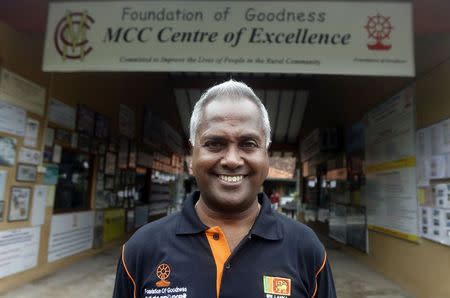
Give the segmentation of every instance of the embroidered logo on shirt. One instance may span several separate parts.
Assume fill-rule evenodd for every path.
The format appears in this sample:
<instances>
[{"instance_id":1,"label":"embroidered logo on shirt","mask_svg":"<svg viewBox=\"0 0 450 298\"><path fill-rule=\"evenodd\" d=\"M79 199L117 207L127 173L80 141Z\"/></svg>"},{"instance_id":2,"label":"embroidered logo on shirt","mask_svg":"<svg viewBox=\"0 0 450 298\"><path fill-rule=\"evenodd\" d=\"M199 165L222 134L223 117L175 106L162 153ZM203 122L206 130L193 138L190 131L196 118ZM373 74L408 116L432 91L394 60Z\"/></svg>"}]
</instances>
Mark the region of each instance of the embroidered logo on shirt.
<instances>
[{"instance_id":1,"label":"embroidered logo on shirt","mask_svg":"<svg viewBox=\"0 0 450 298\"><path fill-rule=\"evenodd\" d=\"M166 264L162 263L164 264L161 264L157 267L156 272L157 277L160 279L156 284L157 287L167 287L170 285L170 281L166 280L169 278L171 271L170 266Z\"/></svg>"},{"instance_id":2,"label":"embroidered logo on shirt","mask_svg":"<svg viewBox=\"0 0 450 298\"><path fill-rule=\"evenodd\" d=\"M265 294L279 295L290 296L291 294L291 280L287 278L275 277L267 276L263 276L264 290Z\"/></svg>"}]
</instances>

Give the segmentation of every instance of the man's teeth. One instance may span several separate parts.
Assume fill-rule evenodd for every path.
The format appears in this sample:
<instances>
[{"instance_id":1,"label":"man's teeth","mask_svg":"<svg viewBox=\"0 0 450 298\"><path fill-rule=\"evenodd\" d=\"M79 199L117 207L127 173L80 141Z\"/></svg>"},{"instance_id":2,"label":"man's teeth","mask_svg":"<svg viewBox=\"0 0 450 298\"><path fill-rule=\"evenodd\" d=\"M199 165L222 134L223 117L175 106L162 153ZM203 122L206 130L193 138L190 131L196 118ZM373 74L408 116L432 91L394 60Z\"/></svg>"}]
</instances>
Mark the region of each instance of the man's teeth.
<instances>
[{"instance_id":1,"label":"man's teeth","mask_svg":"<svg viewBox=\"0 0 450 298\"><path fill-rule=\"evenodd\" d=\"M244 176L242 175L237 176L233 176L219 175L219 179L220 179L226 182L238 182L242 181L242 180Z\"/></svg>"}]
</instances>

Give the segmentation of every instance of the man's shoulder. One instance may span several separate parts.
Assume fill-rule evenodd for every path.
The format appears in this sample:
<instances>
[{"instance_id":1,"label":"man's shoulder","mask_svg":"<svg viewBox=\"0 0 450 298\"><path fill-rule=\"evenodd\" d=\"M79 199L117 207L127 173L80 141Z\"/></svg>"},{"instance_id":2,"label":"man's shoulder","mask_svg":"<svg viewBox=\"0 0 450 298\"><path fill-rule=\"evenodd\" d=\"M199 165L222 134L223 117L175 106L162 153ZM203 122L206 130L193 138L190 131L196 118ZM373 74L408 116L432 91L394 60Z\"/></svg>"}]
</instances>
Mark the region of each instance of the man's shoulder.
<instances>
[{"instance_id":1,"label":"man's shoulder","mask_svg":"<svg viewBox=\"0 0 450 298\"><path fill-rule=\"evenodd\" d=\"M284 237L293 241L299 245L302 250L313 251L323 251L323 245L313 230L305 224L279 213L277 213L278 222L279 222L283 230Z\"/></svg>"},{"instance_id":2,"label":"man's shoulder","mask_svg":"<svg viewBox=\"0 0 450 298\"><path fill-rule=\"evenodd\" d=\"M164 217L155 221L148 223L137 230L129 239L125 244L125 250L127 253L136 252L142 249L148 249L155 246L159 245L162 239L165 239L171 235L175 234L176 229L180 212L175 213Z\"/></svg>"}]
</instances>

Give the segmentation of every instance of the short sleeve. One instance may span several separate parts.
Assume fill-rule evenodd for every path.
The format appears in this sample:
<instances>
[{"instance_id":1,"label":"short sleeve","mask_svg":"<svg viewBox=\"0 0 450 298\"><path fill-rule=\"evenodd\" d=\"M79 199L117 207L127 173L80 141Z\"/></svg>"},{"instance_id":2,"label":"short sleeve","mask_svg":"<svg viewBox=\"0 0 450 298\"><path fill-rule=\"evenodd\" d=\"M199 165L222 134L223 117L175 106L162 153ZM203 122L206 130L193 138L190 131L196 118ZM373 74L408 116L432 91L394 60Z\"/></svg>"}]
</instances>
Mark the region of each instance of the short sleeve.
<instances>
[{"instance_id":1,"label":"short sleeve","mask_svg":"<svg viewBox=\"0 0 450 298\"><path fill-rule=\"evenodd\" d=\"M317 284L316 291L315 295L312 296L315 298L334 298L336 297L336 293L332 274L331 268L328 260L325 254L325 258L323 266L318 270L321 270L317 273L316 280Z\"/></svg>"},{"instance_id":2,"label":"short sleeve","mask_svg":"<svg viewBox=\"0 0 450 298\"><path fill-rule=\"evenodd\" d=\"M134 282L130 276L128 274L126 267L127 266L123 264L122 256L121 255L118 262L115 283L114 290L112 298L136 298L135 293L135 287Z\"/></svg>"}]
</instances>

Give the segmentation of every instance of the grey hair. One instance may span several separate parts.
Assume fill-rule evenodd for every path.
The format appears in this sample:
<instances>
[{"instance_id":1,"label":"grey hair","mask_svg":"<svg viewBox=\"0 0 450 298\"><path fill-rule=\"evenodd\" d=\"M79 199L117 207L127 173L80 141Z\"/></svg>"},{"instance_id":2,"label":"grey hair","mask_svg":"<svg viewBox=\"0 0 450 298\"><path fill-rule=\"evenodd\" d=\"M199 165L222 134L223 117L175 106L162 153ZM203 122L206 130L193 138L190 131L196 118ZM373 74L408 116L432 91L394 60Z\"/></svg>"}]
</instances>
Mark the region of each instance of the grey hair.
<instances>
[{"instance_id":1,"label":"grey hair","mask_svg":"<svg viewBox=\"0 0 450 298\"><path fill-rule=\"evenodd\" d=\"M225 97L233 99L239 99L243 98L248 99L257 105L262 119L262 125L265 136L265 144L267 149L271 142L270 135L271 137L271 130L270 123L267 111L264 105L251 88L244 83L235 81L231 79L231 80L225 82L214 86L210 88L203 94L195 105L190 120L190 136L189 140L193 147L195 145L196 135L198 129L200 125L203 111L207 104L216 99Z\"/></svg>"}]
</instances>

